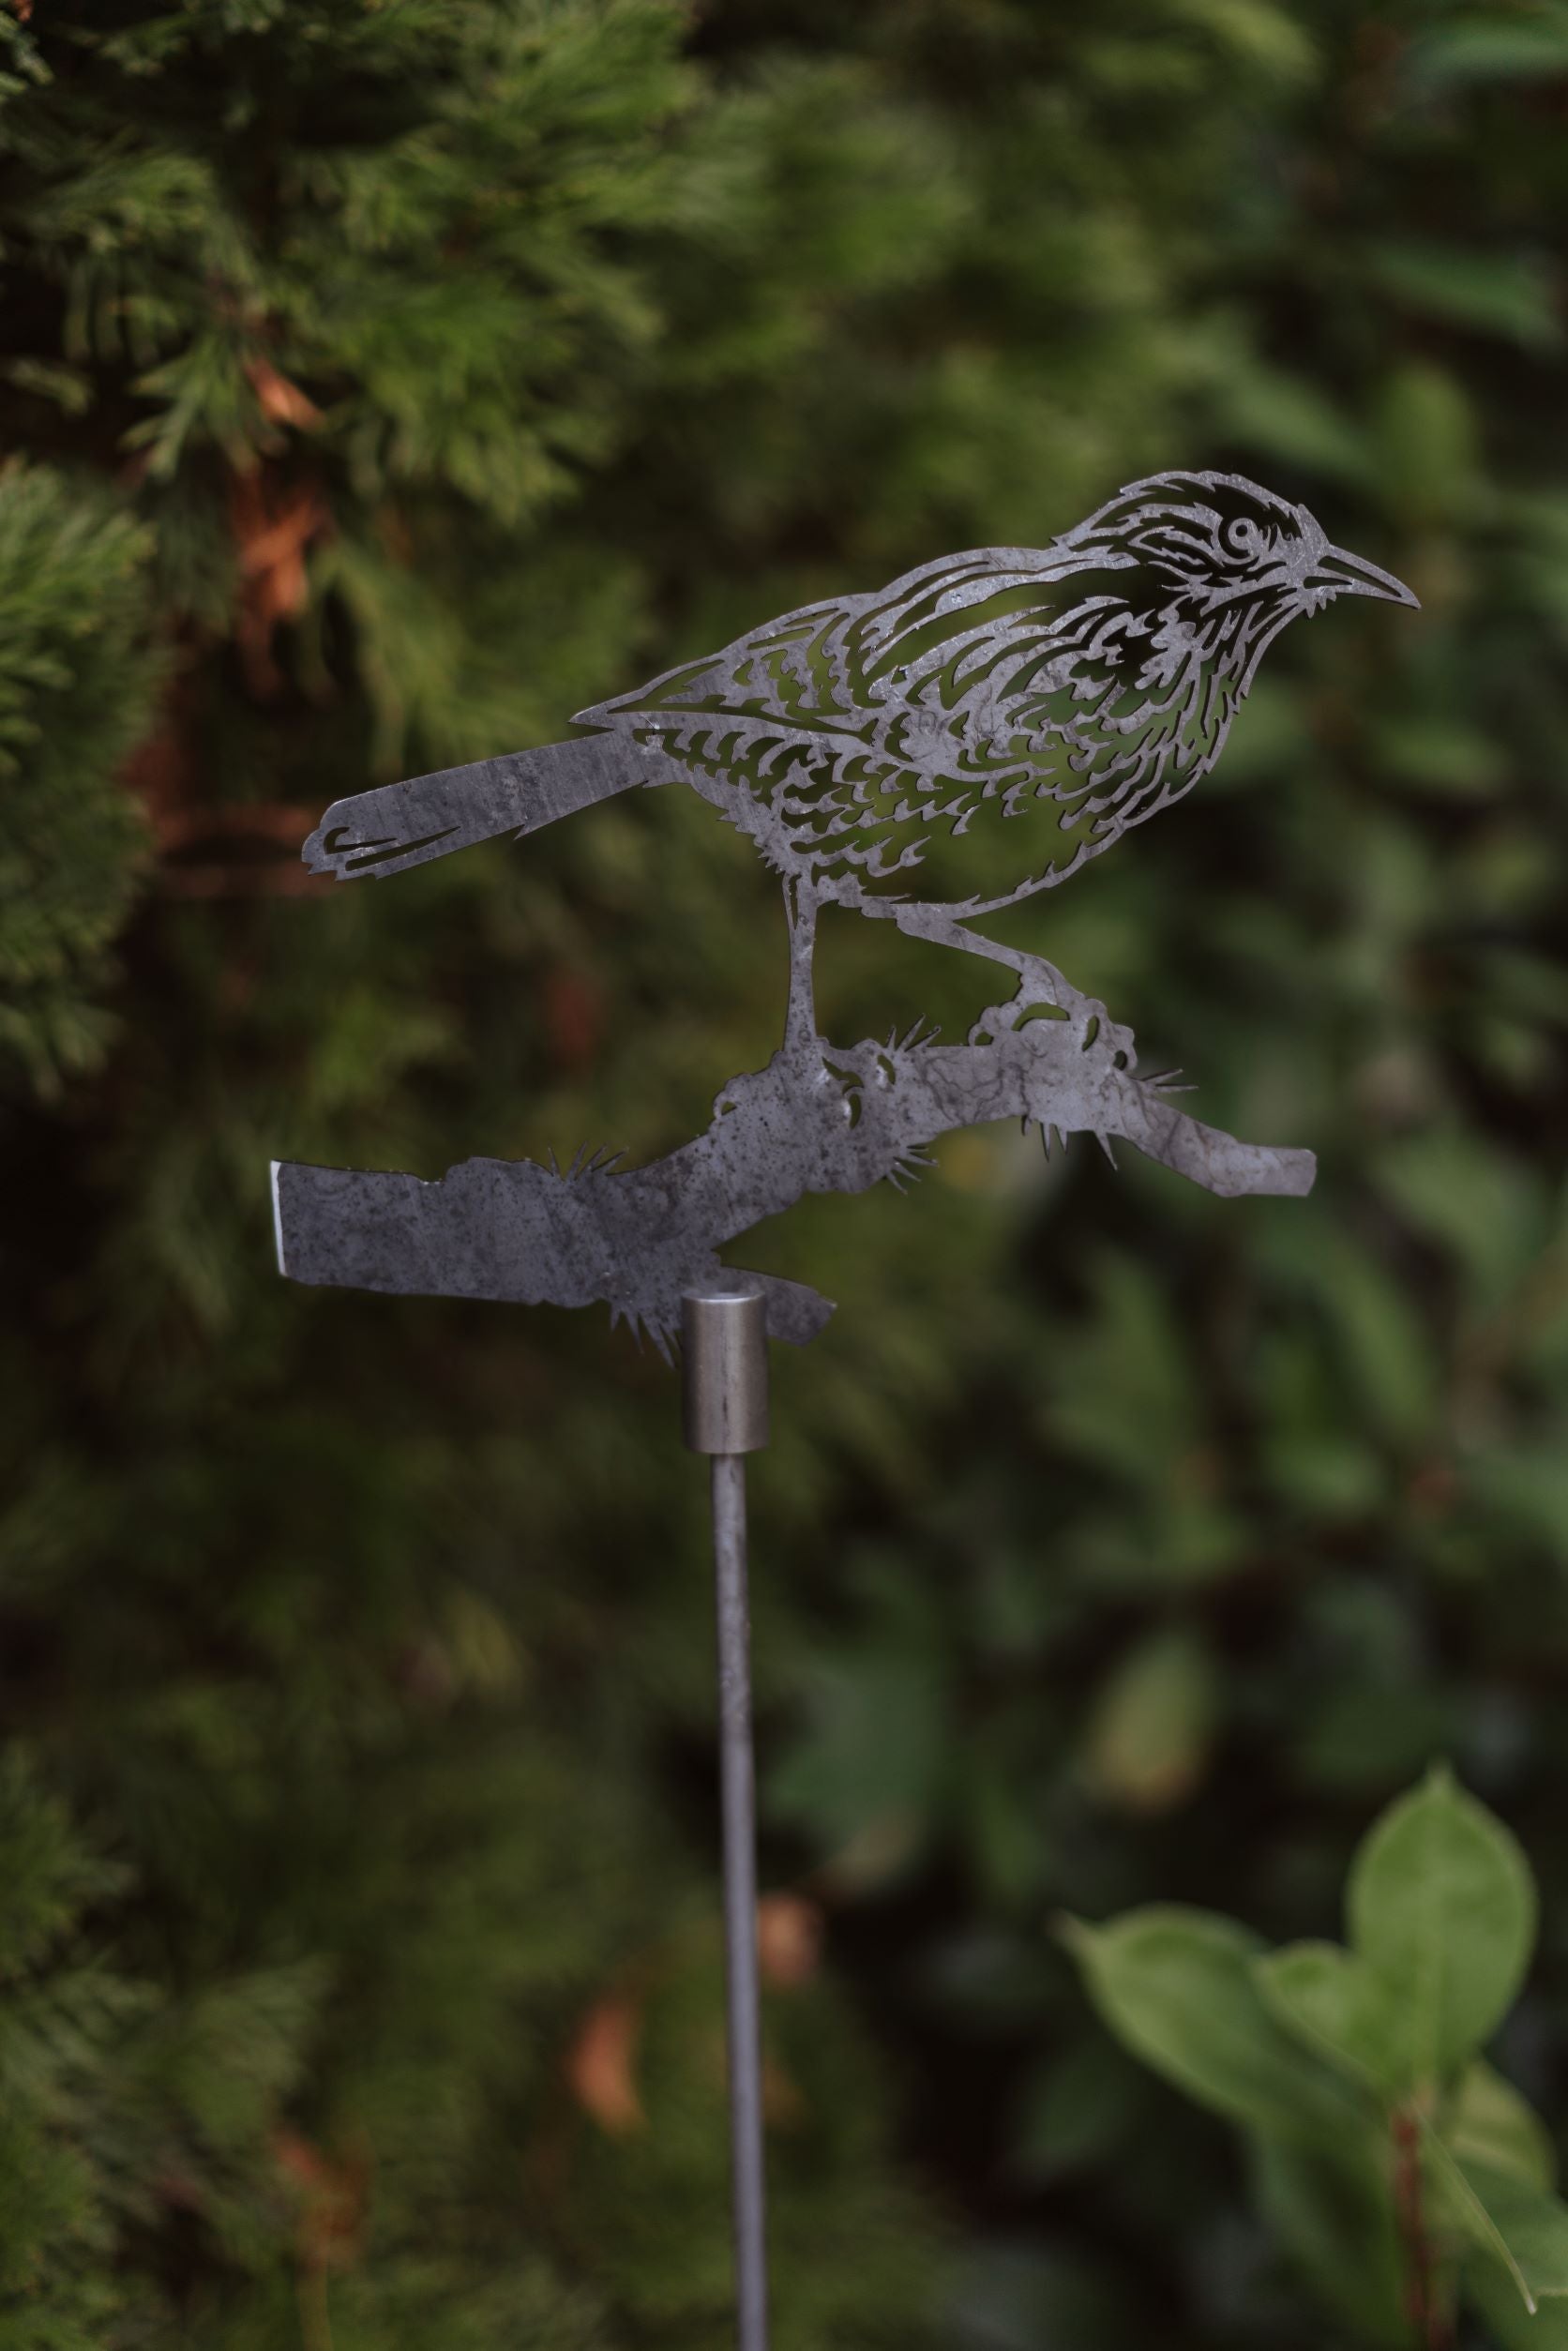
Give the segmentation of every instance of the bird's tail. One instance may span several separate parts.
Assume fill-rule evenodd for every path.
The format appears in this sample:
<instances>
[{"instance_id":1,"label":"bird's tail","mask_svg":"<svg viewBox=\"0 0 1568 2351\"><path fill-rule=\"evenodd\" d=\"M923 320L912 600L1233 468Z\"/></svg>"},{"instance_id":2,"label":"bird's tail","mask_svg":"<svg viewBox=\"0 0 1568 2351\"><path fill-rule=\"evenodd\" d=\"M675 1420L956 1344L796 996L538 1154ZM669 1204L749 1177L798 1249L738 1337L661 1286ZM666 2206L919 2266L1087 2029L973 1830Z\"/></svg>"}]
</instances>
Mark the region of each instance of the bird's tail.
<instances>
[{"instance_id":1,"label":"bird's tail","mask_svg":"<svg viewBox=\"0 0 1568 2351\"><path fill-rule=\"evenodd\" d=\"M578 809L638 785L662 783L685 773L669 761L640 746L628 731L616 730L434 773L335 801L302 849L303 861L311 871L343 879L382 878L500 835L529 833Z\"/></svg>"}]
</instances>

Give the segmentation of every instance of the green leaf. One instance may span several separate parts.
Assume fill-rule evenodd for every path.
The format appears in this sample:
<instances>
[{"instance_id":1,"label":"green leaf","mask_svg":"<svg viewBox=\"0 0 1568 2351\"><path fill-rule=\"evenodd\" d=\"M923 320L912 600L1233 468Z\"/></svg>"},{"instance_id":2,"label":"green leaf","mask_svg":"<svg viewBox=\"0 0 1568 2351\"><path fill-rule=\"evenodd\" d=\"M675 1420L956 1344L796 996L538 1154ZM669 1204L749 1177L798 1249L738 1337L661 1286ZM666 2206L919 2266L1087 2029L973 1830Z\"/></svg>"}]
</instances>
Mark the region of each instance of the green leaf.
<instances>
[{"instance_id":1,"label":"green leaf","mask_svg":"<svg viewBox=\"0 0 1568 2351\"><path fill-rule=\"evenodd\" d=\"M1516 1529L1550 1546L1553 1554L1568 1548L1568 1457L1556 1432L1544 1430L1537 1444L1513 1444L1499 1440L1467 1468L1466 1484L1489 1526L1511 1532Z\"/></svg>"},{"instance_id":2,"label":"green leaf","mask_svg":"<svg viewBox=\"0 0 1568 2351\"><path fill-rule=\"evenodd\" d=\"M804 1828L836 1855L836 1865L849 1870L857 1883L874 1883L905 1866L924 1837L940 1792L944 1761L951 1750L944 1721L946 1693L938 1670L919 1654L880 1650L868 1644L820 1661L811 1685L807 1726L768 1776L768 1801L773 1816Z\"/></svg>"},{"instance_id":3,"label":"green leaf","mask_svg":"<svg viewBox=\"0 0 1568 2351\"><path fill-rule=\"evenodd\" d=\"M1023 2104L1009 2169L1032 2183L1048 2183L1103 2163L1127 2135L1140 2095L1146 2095L1146 2081L1123 2049L1093 2027L1064 2052L1051 2059L1030 2085Z\"/></svg>"},{"instance_id":4,"label":"green leaf","mask_svg":"<svg viewBox=\"0 0 1568 2351\"><path fill-rule=\"evenodd\" d=\"M1369 2105L1335 2070L1307 2050L1271 2015L1258 1989L1253 1969L1263 1947L1256 1937L1231 1920L1194 1909L1164 1905L1133 1911L1099 1929L1070 1921L1064 1937L1082 1969L1088 1990L1105 2022L1137 2056L1201 2105L1265 2134L1335 2148L1368 2120Z\"/></svg>"},{"instance_id":5,"label":"green leaf","mask_svg":"<svg viewBox=\"0 0 1568 2351\"><path fill-rule=\"evenodd\" d=\"M1433 1125L1418 1137L1401 1140L1378 1155L1375 1177L1399 1212L1420 1232L1452 1254L1465 1276L1468 1304L1475 1311L1491 1314L1501 1305L1536 1258L1547 1235L1546 1213L1532 1175L1490 1135Z\"/></svg>"},{"instance_id":6,"label":"green leaf","mask_svg":"<svg viewBox=\"0 0 1568 2351\"><path fill-rule=\"evenodd\" d=\"M1318 48L1310 31L1298 21L1294 10L1259 0L1183 0L1170 13L1204 29L1235 64L1248 66L1269 78L1294 83L1310 78L1318 64Z\"/></svg>"},{"instance_id":7,"label":"green leaf","mask_svg":"<svg viewBox=\"0 0 1568 2351\"><path fill-rule=\"evenodd\" d=\"M1395 710L1375 720L1368 731L1380 769L1394 779L1432 796L1459 800L1481 800L1496 795L1508 776L1508 758L1495 732L1440 711Z\"/></svg>"},{"instance_id":8,"label":"green leaf","mask_svg":"<svg viewBox=\"0 0 1568 2351\"><path fill-rule=\"evenodd\" d=\"M1555 350L1563 339L1555 280L1543 258L1530 254L1478 251L1410 240L1385 242L1373 249L1371 263L1374 278L1399 301L1432 317L1472 331L1492 334L1536 351Z\"/></svg>"},{"instance_id":9,"label":"green leaf","mask_svg":"<svg viewBox=\"0 0 1568 2351\"><path fill-rule=\"evenodd\" d=\"M1238 354L1217 390L1227 434L1274 460L1306 468L1334 480L1357 481L1367 472L1365 449L1356 430L1321 387L1304 376L1268 367L1246 354Z\"/></svg>"},{"instance_id":10,"label":"green leaf","mask_svg":"<svg viewBox=\"0 0 1568 2351\"><path fill-rule=\"evenodd\" d=\"M1482 2046L1509 2010L1534 1945L1536 1909L1533 1885L1523 1854L1507 1830L1439 1768L1419 1788L1389 1808L1364 1842L1352 1864L1347 1902L1350 1944L1395 2001L1390 2078L1406 2088L1450 2075Z\"/></svg>"},{"instance_id":11,"label":"green leaf","mask_svg":"<svg viewBox=\"0 0 1568 2351\"><path fill-rule=\"evenodd\" d=\"M1438 1378L1428 1335L1414 1304L1373 1252L1332 1231L1318 1238L1312 1252L1310 1280L1335 1329L1343 1379L1362 1394L1370 1428L1408 1441L1417 1439L1430 1424Z\"/></svg>"},{"instance_id":12,"label":"green leaf","mask_svg":"<svg viewBox=\"0 0 1568 2351\"><path fill-rule=\"evenodd\" d=\"M1536 19L1522 16L1487 20L1482 16L1457 21L1412 44L1403 68L1403 78L1411 91L1424 92L1470 84L1543 82L1568 79L1568 19L1559 10Z\"/></svg>"},{"instance_id":13,"label":"green leaf","mask_svg":"<svg viewBox=\"0 0 1568 2351\"><path fill-rule=\"evenodd\" d=\"M1464 2265L1462 2286L1464 2298L1484 2320L1500 2351L1568 2351L1568 2302L1548 2299L1531 2312L1522 2300L1512 2274L1500 2260L1477 2254Z\"/></svg>"},{"instance_id":14,"label":"green leaf","mask_svg":"<svg viewBox=\"0 0 1568 2351\"><path fill-rule=\"evenodd\" d=\"M1485 2254L1503 2263L1528 2310L1533 2313L1541 2301L1568 2298L1568 2206L1555 2196L1485 2163L1456 2161L1429 2130L1424 2139L1434 2175L1452 2197L1456 2223Z\"/></svg>"},{"instance_id":15,"label":"green leaf","mask_svg":"<svg viewBox=\"0 0 1568 2351\"><path fill-rule=\"evenodd\" d=\"M1452 522L1471 516L1480 495L1479 430L1470 386L1452 372L1426 361L1408 361L1392 369L1379 399L1375 421L1375 455L1387 504L1407 526Z\"/></svg>"},{"instance_id":16,"label":"green leaf","mask_svg":"<svg viewBox=\"0 0 1568 2351\"><path fill-rule=\"evenodd\" d=\"M1300 1942L1258 1959L1254 1976L1266 2006L1280 2024L1316 2050L1380 2091L1397 2087L1390 2055L1398 2039L1397 1997L1382 1980L1342 1947L1325 1942Z\"/></svg>"},{"instance_id":17,"label":"green leaf","mask_svg":"<svg viewBox=\"0 0 1568 2351\"><path fill-rule=\"evenodd\" d=\"M1137 1647L1112 1674L1094 1706L1084 1741L1081 1765L1092 1788L1108 1802L1130 1812L1155 1815L1173 1809L1189 1797L1204 1773L1213 1739L1218 1693L1214 1665L1206 1648L1189 1633L1159 1632Z\"/></svg>"},{"instance_id":18,"label":"green leaf","mask_svg":"<svg viewBox=\"0 0 1568 2351\"><path fill-rule=\"evenodd\" d=\"M1555 2154L1546 2127L1518 2090L1485 2061L1477 2060L1465 2073L1440 2135L1459 2163L1478 2162L1548 2193L1555 2185Z\"/></svg>"}]
</instances>

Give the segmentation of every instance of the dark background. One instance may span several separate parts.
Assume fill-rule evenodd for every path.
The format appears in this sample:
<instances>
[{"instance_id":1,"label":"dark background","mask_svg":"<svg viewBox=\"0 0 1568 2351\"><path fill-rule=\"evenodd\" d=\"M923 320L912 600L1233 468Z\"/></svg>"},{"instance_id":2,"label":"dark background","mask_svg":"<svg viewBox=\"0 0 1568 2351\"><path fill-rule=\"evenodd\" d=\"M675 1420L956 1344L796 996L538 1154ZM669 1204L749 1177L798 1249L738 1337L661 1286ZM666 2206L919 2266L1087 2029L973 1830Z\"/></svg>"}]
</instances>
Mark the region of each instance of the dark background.
<instances>
[{"instance_id":1,"label":"dark background","mask_svg":"<svg viewBox=\"0 0 1568 2351\"><path fill-rule=\"evenodd\" d=\"M1332 2340L1256 2223L1229 2139L1138 2072L1093 2023L1052 1922L1166 1897L1232 1909L1271 1936L1334 1933L1345 1856L1378 1807L1440 1753L1520 1833L1545 1885L1544 1952L1501 2060L1549 2116L1564 2112L1568 1246L1563 1195L1568 573L1561 250L1568 190L1568 15L1560 7L1120 0L1083 9L1004 0L225 0L169 8L38 3L4 28L0 158L0 1040L6 1171L0 1561L0 2344L712 2351L730 2341L705 1504L664 1366L599 1317L291 1290L271 1269L269 1157L439 1171L464 1155L672 1147L779 1034L785 958L776 885L694 795L643 794L369 889L310 882L293 852L328 799L388 777L558 736L570 711L796 603L968 544L1045 542L1123 481L1164 464L1236 466L1310 504L1334 535L1411 581L1424 611L1347 603L1281 641L1213 779L1013 926L1137 1031L1145 1068L1184 1062L1200 1117L1321 1155L1312 1200L1219 1202L1147 1164L990 1129L949 1138L912 1196L810 1202L745 1250L840 1302L823 1338L776 1362L776 1442L753 1469L777 2351L1311 2348ZM926 1011L960 1033L991 987L984 968L829 915L822 944L823 1025L849 1040Z\"/></svg>"}]
</instances>

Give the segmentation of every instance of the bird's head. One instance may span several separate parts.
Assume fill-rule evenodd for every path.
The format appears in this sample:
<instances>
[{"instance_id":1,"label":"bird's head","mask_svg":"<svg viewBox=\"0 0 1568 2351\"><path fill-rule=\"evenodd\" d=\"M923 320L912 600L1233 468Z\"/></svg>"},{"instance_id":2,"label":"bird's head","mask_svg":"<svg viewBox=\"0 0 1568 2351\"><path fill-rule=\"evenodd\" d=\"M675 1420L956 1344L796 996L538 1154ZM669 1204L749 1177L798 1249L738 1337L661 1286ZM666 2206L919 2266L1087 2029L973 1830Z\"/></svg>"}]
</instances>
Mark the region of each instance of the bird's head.
<instances>
[{"instance_id":1,"label":"bird's head","mask_svg":"<svg viewBox=\"0 0 1568 2351\"><path fill-rule=\"evenodd\" d=\"M1341 595L1357 594L1416 607L1414 594L1391 574L1333 544L1309 510L1237 475L1204 473L1161 475L1126 487L1068 536L1074 550L1148 576L1152 603L1167 598L1202 637L1235 637L1259 651L1289 619L1317 611Z\"/></svg>"}]
</instances>

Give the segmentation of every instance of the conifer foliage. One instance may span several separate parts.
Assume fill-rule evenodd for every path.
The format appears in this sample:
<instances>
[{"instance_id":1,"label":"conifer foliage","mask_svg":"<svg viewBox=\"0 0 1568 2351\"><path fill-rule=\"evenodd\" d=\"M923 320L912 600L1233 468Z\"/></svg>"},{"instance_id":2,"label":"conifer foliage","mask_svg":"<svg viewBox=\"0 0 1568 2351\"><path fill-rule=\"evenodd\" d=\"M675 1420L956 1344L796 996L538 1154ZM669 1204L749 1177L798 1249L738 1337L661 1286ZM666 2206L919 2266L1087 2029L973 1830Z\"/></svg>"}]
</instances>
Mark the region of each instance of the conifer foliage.
<instances>
[{"instance_id":1,"label":"conifer foliage","mask_svg":"<svg viewBox=\"0 0 1568 2351\"><path fill-rule=\"evenodd\" d=\"M778 1368L777 1439L755 1472L777 2351L1312 2344L1209 2125L1143 2081L1097 2031L1048 1923L1164 1900L1241 1911L1274 1942L1323 1934L1356 1831L1441 1746L1526 1839L1551 1903L1563 1621L1561 1165L1564 504L1560 470L1561 24L1545 5L1442 15L1407 0L1119 0L1079 11L1013 0L41 0L0 14L0 1089L8 1174L0 1336L0 2348L717 2351L730 2336L705 1505L662 1366L589 1318L287 1290L271 1269L267 1159L440 1170L467 1154L669 1149L778 1037L784 939L773 884L693 795L633 794L546 834L352 891L312 882L295 851L329 799L396 776L559 737L567 714L794 604L966 545L1038 543L1156 465L1236 460L1413 580L1426 609L1407 633L1326 617L1259 690L1207 794L1063 893L1029 938L1200 1083L1203 1116L1325 1154L1314 1202L1214 1204L1154 1171L1064 1168L1017 1137L957 1137L911 1198L803 1206L767 1260L842 1301L827 1337ZM986 975L850 925L822 938L824 1023L849 1037L979 1011ZM1547 2075L1568 2042L1551 1937L1518 2045Z\"/></svg>"}]
</instances>

